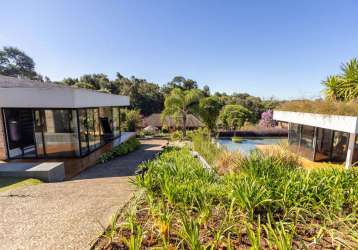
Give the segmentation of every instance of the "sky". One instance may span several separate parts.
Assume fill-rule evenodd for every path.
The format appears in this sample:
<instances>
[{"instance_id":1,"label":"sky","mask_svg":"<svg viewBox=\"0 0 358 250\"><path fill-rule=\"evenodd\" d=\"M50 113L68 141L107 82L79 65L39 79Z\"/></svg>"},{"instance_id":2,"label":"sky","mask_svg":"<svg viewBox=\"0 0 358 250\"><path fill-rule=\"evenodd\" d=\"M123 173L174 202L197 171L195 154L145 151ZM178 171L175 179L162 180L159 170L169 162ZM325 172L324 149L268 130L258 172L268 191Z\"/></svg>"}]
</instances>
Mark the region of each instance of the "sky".
<instances>
[{"instance_id":1,"label":"sky","mask_svg":"<svg viewBox=\"0 0 358 250\"><path fill-rule=\"evenodd\" d=\"M34 59L37 71L53 80L61 80L65 77L78 77L87 73L105 73L113 80L117 71L128 77L133 76L161 84L169 82L174 76L179 75L196 80L200 86L208 85L212 92L240 93L244 92L264 98L274 97L280 99L305 98L315 98L320 96L323 88L321 83L328 75L339 73L340 65L350 59L358 56L358 0L281 0L250 0L102 0L13 0L9 1L1 0L0 31L0 46L14 46L24 51Z\"/></svg>"}]
</instances>

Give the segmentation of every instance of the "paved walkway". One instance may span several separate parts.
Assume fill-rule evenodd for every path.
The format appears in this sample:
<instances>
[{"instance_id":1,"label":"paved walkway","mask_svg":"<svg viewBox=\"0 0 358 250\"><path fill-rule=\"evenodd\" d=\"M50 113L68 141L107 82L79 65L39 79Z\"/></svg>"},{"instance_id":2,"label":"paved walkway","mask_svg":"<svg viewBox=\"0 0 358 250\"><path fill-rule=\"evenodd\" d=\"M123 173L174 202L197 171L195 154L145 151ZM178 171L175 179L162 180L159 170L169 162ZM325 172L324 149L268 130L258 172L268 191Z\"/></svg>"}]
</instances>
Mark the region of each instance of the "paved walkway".
<instances>
[{"instance_id":1,"label":"paved walkway","mask_svg":"<svg viewBox=\"0 0 358 250\"><path fill-rule=\"evenodd\" d=\"M140 149L126 156L118 158L107 163L95 166L86 170L72 180L59 183L46 183L38 185L0 193L0 249L88 249L91 243L104 230L100 225L107 226L110 218L116 211L128 201L135 188L127 180L132 176L138 164L143 161L152 158L167 141L161 140L144 140Z\"/></svg>"}]
</instances>

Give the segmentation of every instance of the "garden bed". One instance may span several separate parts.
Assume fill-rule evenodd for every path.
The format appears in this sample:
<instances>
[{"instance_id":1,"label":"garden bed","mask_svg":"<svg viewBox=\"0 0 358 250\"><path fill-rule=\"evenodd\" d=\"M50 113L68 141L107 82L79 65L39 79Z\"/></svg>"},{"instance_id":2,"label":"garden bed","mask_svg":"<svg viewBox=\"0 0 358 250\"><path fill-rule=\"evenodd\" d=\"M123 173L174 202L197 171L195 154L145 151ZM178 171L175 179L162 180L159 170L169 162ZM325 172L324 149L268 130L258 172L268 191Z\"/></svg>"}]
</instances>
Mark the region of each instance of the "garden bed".
<instances>
[{"instance_id":1,"label":"garden bed","mask_svg":"<svg viewBox=\"0 0 358 250\"><path fill-rule=\"evenodd\" d=\"M141 165L148 170L144 177L136 176L135 183L139 188L137 195L118 216L93 248L98 249L144 249L152 247L158 249L242 249L250 248L257 249L334 249L338 247L354 249L358 247L357 213L358 195L358 172L353 170L344 172L335 170L304 171L294 156L286 156L282 154L273 154L267 155L257 152L248 157L234 156L230 155L231 165L226 171L211 172L204 169L199 161L192 156L188 148L179 149L173 148L166 150L159 158ZM223 151L216 151L214 155L223 162Z\"/></svg>"}]
</instances>

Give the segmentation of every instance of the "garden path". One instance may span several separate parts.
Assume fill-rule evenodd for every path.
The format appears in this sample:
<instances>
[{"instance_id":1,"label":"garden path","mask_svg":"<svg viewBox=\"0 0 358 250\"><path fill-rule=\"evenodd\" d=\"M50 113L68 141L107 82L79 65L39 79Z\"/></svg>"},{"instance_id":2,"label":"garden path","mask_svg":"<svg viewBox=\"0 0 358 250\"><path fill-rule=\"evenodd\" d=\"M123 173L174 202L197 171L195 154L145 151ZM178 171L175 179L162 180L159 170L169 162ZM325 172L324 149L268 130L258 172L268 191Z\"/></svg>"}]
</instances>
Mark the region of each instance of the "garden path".
<instances>
[{"instance_id":1,"label":"garden path","mask_svg":"<svg viewBox=\"0 0 358 250\"><path fill-rule=\"evenodd\" d=\"M129 200L135 188L128 181L140 163L153 157L168 142L164 140L143 140L140 149L128 155L117 158L109 162L91 167L71 180L57 183L47 183L21 188L0 193L0 249L88 249L92 243L108 224L111 217L117 211Z\"/></svg>"}]
</instances>

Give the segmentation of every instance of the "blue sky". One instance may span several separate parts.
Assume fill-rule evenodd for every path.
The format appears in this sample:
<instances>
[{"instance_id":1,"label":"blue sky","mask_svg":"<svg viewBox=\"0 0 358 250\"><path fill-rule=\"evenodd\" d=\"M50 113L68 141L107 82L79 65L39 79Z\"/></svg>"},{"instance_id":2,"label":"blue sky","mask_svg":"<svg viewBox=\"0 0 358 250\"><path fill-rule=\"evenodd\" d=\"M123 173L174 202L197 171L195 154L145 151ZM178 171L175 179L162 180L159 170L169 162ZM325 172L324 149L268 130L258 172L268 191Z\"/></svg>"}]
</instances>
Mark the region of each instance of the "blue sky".
<instances>
[{"instance_id":1,"label":"blue sky","mask_svg":"<svg viewBox=\"0 0 358 250\"><path fill-rule=\"evenodd\" d=\"M66 77L75 77L87 73L106 73L112 79L117 71L127 76L132 75L162 84L168 82L174 75L181 75L197 80L200 85L208 84L212 91L245 92L262 97L291 98L310 98L319 96L322 89L321 82L327 75L338 72L341 63L358 56L358 0L348 0L253 1L169 0L108 0L104 1L96 0L48 0L24 1L13 0L1 2L0 29L0 46L15 46L23 50L33 58L37 64L37 71L53 80L60 80Z\"/></svg>"}]
</instances>

